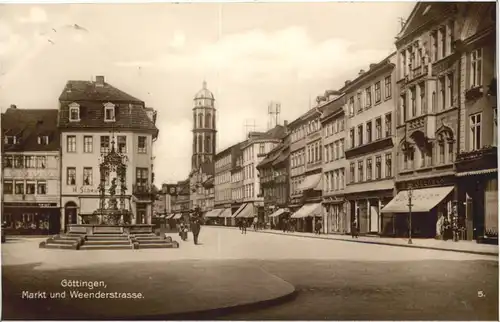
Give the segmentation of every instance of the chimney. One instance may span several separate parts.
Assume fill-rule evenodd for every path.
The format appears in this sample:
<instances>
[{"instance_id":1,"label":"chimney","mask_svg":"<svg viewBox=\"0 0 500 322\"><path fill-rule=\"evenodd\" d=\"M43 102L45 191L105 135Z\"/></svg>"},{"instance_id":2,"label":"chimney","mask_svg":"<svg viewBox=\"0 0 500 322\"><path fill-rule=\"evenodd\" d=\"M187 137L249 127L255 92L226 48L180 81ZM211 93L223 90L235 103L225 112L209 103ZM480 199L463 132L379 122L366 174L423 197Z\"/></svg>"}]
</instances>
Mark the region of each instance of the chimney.
<instances>
[{"instance_id":1,"label":"chimney","mask_svg":"<svg viewBox=\"0 0 500 322\"><path fill-rule=\"evenodd\" d=\"M15 104L11 104L10 107L12 109L17 109L17 106Z\"/></svg>"},{"instance_id":2,"label":"chimney","mask_svg":"<svg viewBox=\"0 0 500 322\"><path fill-rule=\"evenodd\" d=\"M96 76L96 80L95 82L97 87L104 87L105 83L105 79L104 76Z\"/></svg>"},{"instance_id":3,"label":"chimney","mask_svg":"<svg viewBox=\"0 0 500 322\"><path fill-rule=\"evenodd\" d=\"M365 73L365 70L362 69L360 70L358 75L361 75Z\"/></svg>"},{"instance_id":4,"label":"chimney","mask_svg":"<svg viewBox=\"0 0 500 322\"><path fill-rule=\"evenodd\" d=\"M288 120L284 120L283 124L284 128L286 134L288 134L289 130L288 126L289 124Z\"/></svg>"},{"instance_id":5,"label":"chimney","mask_svg":"<svg viewBox=\"0 0 500 322\"><path fill-rule=\"evenodd\" d=\"M371 64L369 65L370 69L371 69L375 68L377 64Z\"/></svg>"},{"instance_id":6,"label":"chimney","mask_svg":"<svg viewBox=\"0 0 500 322\"><path fill-rule=\"evenodd\" d=\"M345 82L345 86L347 86L352 82L350 80L346 80Z\"/></svg>"},{"instance_id":7,"label":"chimney","mask_svg":"<svg viewBox=\"0 0 500 322\"><path fill-rule=\"evenodd\" d=\"M145 110L147 115L150 120L154 122L154 117L155 113L154 109L150 107L146 107Z\"/></svg>"}]
</instances>

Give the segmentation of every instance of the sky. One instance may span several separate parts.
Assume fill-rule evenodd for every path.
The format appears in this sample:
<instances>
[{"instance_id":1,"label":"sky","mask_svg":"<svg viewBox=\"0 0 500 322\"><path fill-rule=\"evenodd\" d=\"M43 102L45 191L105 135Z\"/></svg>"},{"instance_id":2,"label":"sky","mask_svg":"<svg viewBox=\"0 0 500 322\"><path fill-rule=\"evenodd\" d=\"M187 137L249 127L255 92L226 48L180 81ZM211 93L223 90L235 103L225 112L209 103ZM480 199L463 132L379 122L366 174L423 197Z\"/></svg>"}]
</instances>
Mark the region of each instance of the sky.
<instances>
[{"instance_id":1,"label":"sky","mask_svg":"<svg viewBox=\"0 0 500 322\"><path fill-rule=\"evenodd\" d=\"M400 28L399 18L407 19L415 2L332 2L328 3L259 3L171 4L167 3L137 4L104 4L0 5L0 107L3 113L12 103L21 108L58 108L58 98L67 80L92 80L98 75L104 75L108 83L140 99L158 111L159 138L155 143L155 184L170 183L187 178L191 166L193 98L205 79L216 99L217 117L217 152L245 139L245 124L255 123L255 130L266 130L268 126L268 105L272 101L281 103L280 119L292 121L308 110L317 96L342 87L346 80L353 80L361 69L368 69L369 64L379 62L395 50L394 39Z\"/></svg>"}]
</instances>

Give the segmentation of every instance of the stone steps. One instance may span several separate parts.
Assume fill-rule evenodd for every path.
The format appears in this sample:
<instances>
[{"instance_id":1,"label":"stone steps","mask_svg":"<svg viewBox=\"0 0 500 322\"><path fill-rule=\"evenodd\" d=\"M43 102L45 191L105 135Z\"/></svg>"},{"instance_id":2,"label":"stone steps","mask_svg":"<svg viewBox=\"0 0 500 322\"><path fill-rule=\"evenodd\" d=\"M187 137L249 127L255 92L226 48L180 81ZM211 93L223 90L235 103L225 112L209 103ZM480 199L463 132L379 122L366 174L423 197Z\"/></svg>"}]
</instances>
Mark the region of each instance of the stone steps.
<instances>
[{"instance_id":1,"label":"stone steps","mask_svg":"<svg viewBox=\"0 0 500 322\"><path fill-rule=\"evenodd\" d=\"M86 240L124 240L129 240L128 236L124 235L116 236L104 236L90 235L86 237Z\"/></svg>"},{"instance_id":2,"label":"stone steps","mask_svg":"<svg viewBox=\"0 0 500 322\"><path fill-rule=\"evenodd\" d=\"M179 248L178 243L174 242L172 243L152 243L142 244L144 243L139 244L139 249L143 249L160 248Z\"/></svg>"},{"instance_id":3,"label":"stone steps","mask_svg":"<svg viewBox=\"0 0 500 322\"><path fill-rule=\"evenodd\" d=\"M50 249L65 249L76 250L75 246L72 244L62 244L50 243L46 243L43 248Z\"/></svg>"},{"instance_id":4,"label":"stone steps","mask_svg":"<svg viewBox=\"0 0 500 322\"><path fill-rule=\"evenodd\" d=\"M54 239L49 239L47 240L47 244L67 244L71 245L77 243L78 241L79 240L65 239L60 239L56 238Z\"/></svg>"},{"instance_id":5,"label":"stone steps","mask_svg":"<svg viewBox=\"0 0 500 322\"><path fill-rule=\"evenodd\" d=\"M126 239L128 240L89 240L85 241L84 245L131 245L130 240Z\"/></svg>"},{"instance_id":6,"label":"stone steps","mask_svg":"<svg viewBox=\"0 0 500 322\"><path fill-rule=\"evenodd\" d=\"M128 249L133 249L133 245L130 244L126 245L115 244L109 245L89 245L85 244L79 247L80 250L109 250Z\"/></svg>"}]
</instances>

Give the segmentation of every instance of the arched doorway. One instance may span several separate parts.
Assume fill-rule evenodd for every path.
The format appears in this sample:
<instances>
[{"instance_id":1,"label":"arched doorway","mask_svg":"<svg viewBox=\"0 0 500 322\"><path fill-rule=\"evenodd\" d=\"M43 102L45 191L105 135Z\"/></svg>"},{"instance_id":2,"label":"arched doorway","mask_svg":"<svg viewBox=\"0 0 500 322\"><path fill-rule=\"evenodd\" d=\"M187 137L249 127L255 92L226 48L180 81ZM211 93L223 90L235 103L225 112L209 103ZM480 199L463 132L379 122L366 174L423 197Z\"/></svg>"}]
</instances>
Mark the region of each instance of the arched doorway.
<instances>
[{"instance_id":1,"label":"arched doorway","mask_svg":"<svg viewBox=\"0 0 500 322\"><path fill-rule=\"evenodd\" d=\"M65 216L65 222L64 220L65 226L65 232L67 229L67 225L72 224L76 224L77 222L77 206L75 202L70 201L66 203L64 208Z\"/></svg>"}]
</instances>

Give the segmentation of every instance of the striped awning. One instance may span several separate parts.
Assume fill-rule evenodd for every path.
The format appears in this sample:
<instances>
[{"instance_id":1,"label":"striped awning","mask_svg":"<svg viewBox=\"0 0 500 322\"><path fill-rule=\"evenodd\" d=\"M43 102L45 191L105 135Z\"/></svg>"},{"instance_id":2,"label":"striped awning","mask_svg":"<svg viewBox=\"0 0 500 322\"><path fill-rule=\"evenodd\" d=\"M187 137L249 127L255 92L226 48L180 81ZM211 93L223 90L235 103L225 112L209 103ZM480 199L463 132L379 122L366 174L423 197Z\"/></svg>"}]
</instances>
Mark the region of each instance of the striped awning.
<instances>
[{"instance_id":1,"label":"striped awning","mask_svg":"<svg viewBox=\"0 0 500 322\"><path fill-rule=\"evenodd\" d=\"M322 206L321 203L310 203L312 204L307 204L303 205L300 209L291 216L291 218L301 218L310 217L321 216L321 211Z\"/></svg>"},{"instance_id":2,"label":"striped awning","mask_svg":"<svg viewBox=\"0 0 500 322\"><path fill-rule=\"evenodd\" d=\"M495 168L492 169L474 170L473 171L461 172L456 173L457 178L458 177L469 176L486 174L495 173L499 170Z\"/></svg>"},{"instance_id":3,"label":"striped awning","mask_svg":"<svg viewBox=\"0 0 500 322\"><path fill-rule=\"evenodd\" d=\"M282 208L281 208L277 210L268 217L277 217L287 212L289 212L288 209Z\"/></svg>"},{"instance_id":4,"label":"striped awning","mask_svg":"<svg viewBox=\"0 0 500 322\"><path fill-rule=\"evenodd\" d=\"M232 214L231 208L226 208L221 212L220 217L223 218L229 218L233 215Z\"/></svg>"},{"instance_id":5,"label":"striped awning","mask_svg":"<svg viewBox=\"0 0 500 322\"><path fill-rule=\"evenodd\" d=\"M173 218L173 219L177 219L175 220L182 218L182 213L178 213L174 215Z\"/></svg>"},{"instance_id":6,"label":"striped awning","mask_svg":"<svg viewBox=\"0 0 500 322\"><path fill-rule=\"evenodd\" d=\"M453 191L454 187L452 185L447 187L442 187L418 189L414 189L412 192L412 212L428 212L432 209L448 196ZM398 193L385 207L381 209L381 213L409 213L409 208L408 204L409 200L408 191L404 190Z\"/></svg>"},{"instance_id":7,"label":"striped awning","mask_svg":"<svg viewBox=\"0 0 500 322\"><path fill-rule=\"evenodd\" d=\"M207 218L213 218L220 217L218 216L222 213L223 209L219 209L221 208L217 209L214 209L206 213L205 216Z\"/></svg>"},{"instance_id":8,"label":"striped awning","mask_svg":"<svg viewBox=\"0 0 500 322\"><path fill-rule=\"evenodd\" d=\"M254 208L253 204L249 203L247 203L245 207L243 209L237 216L237 218L250 218L255 217Z\"/></svg>"},{"instance_id":9,"label":"striped awning","mask_svg":"<svg viewBox=\"0 0 500 322\"><path fill-rule=\"evenodd\" d=\"M238 208L236 212L232 214L232 218L233 217L239 216L238 215L247 205L247 203L242 204L239 208Z\"/></svg>"},{"instance_id":10,"label":"striped awning","mask_svg":"<svg viewBox=\"0 0 500 322\"><path fill-rule=\"evenodd\" d=\"M305 178L303 182L299 185L298 190L304 191L312 189L315 190L322 190L322 188L321 173L318 174L310 175Z\"/></svg>"}]
</instances>

